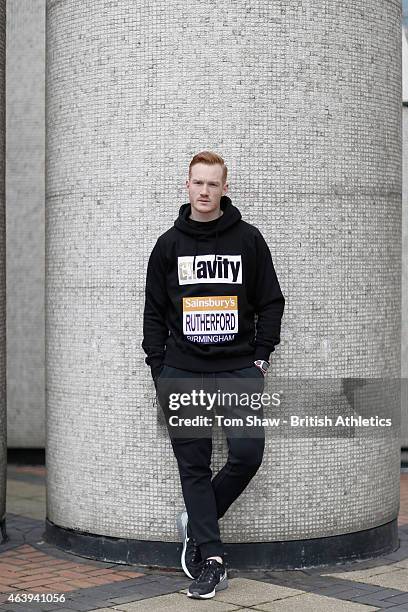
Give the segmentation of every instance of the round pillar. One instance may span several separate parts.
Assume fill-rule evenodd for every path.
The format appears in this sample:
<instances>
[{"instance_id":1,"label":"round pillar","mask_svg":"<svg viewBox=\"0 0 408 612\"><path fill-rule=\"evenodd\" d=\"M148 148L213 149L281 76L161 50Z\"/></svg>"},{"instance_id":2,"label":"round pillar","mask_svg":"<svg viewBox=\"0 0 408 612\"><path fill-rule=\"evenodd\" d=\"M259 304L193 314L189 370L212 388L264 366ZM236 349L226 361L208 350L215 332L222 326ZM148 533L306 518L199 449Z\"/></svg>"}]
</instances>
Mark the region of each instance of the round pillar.
<instances>
[{"instance_id":1,"label":"round pillar","mask_svg":"<svg viewBox=\"0 0 408 612\"><path fill-rule=\"evenodd\" d=\"M298 409L326 408L331 417L344 409L351 416L368 407L366 390L376 398L372 408L397 418L400 371L401 128L400 2L368 0L313 0L301 6L287 0L207 4L160 0L153 5L127 0L82 3L78 0L47 0L46 349L47 377L47 539L66 549L90 557L128 563L179 566L179 548L175 519L183 504L176 462L154 405L154 390L141 348L145 276L148 258L157 237L171 226L186 195L184 184L191 157L204 148L221 153L229 169L230 196L247 220L258 226L269 244L286 303L281 342L272 356L272 371L267 390L276 391L277 379L287 392L281 408L288 416ZM367 433L364 428L277 433L268 427L264 462L254 479L219 524L231 567L302 567L378 555L396 548L399 499L399 425L394 419L394 427ZM214 440L214 474L227 459L224 439ZM299 404L298 394L303 388L306 400Z\"/></svg>"}]
</instances>

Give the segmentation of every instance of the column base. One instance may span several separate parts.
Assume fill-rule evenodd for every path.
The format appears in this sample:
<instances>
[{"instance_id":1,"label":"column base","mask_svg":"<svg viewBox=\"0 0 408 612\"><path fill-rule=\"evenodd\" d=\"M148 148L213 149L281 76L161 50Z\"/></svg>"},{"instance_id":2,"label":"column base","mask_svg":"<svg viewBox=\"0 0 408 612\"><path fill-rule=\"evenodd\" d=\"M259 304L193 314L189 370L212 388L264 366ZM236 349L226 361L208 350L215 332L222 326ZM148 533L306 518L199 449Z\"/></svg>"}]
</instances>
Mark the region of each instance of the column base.
<instances>
[{"instance_id":1,"label":"column base","mask_svg":"<svg viewBox=\"0 0 408 612\"><path fill-rule=\"evenodd\" d=\"M300 540L224 544L227 564L230 569L245 570L288 570L330 565L373 558L388 554L399 548L398 529L397 518L385 524L366 530L334 536ZM44 540L60 549L86 558L113 563L180 570L181 542L169 542L137 540L96 535L57 526L46 517Z\"/></svg>"}]
</instances>

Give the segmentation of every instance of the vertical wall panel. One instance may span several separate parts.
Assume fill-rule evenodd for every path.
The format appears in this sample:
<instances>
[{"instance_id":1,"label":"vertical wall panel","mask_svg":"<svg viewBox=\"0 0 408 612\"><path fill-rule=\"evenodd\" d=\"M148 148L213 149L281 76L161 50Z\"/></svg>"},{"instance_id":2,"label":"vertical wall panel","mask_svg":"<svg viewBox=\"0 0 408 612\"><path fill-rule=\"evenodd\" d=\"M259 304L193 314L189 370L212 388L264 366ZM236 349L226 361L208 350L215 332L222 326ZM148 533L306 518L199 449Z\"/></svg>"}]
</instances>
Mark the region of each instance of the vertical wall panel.
<instances>
[{"instance_id":1,"label":"vertical wall panel","mask_svg":"<svg viewBox=\"0 0 408 612\"><path fill-rule=\"evenodd\" d=\"M16 448L45 448L44 333L44 194L45 119L44 115L45 93L45 0L7 0L7 159L6 170L7 212L7 381L8 415L8 446Z\"/></svg>"},{"instance_id":2,"label":"vertical wall panel","mask_svg":"<svg viewBox=\"0 0 408 612\"><path fill-rule=\"evenodd\" d=\"M6 31L6 0L0 0L0 7L0 523L3 531L5 527L6 503L7 459L7 409L6 376L6 252L5 201L5 77Z\"/></svg>"}]
</instances>

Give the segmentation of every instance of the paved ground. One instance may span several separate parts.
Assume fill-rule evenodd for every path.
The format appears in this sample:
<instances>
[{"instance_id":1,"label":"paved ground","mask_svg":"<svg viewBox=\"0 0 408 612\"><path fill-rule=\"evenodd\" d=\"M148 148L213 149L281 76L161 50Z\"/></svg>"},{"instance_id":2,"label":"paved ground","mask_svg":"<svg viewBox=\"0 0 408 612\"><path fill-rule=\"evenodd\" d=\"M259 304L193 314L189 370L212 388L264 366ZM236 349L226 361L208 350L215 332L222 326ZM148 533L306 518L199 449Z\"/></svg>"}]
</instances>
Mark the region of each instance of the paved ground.
<instances>
[{"instance_id":1,"label":"paved ground","mask_svg":"<svg viewBox=\"0 0 408 612\"><path fill-rule=\"evenodd\" d=\"M0 546L0 611L39 612L53 610L68 612L116 610L120 612L155 611L177 612L203 610L224 612L238 610L320 612L352 612L376 610L408 610L408 472L401 473L401 508L399 518L400 549L394 553L369 562L361 562L322 569L266 572L230 572L229 588L220 592L210 601L191 600L184 594L191 581L182 572L148 571L144 568L91 561L56 549L43 541L45 510L45 467L19 467L9 464L7 487L7 531L10 541ZM57 594L66 601L52 602L52 594ZM14 602L10 601L10 594L14 595Z\"/></svg>"}]
</instances>

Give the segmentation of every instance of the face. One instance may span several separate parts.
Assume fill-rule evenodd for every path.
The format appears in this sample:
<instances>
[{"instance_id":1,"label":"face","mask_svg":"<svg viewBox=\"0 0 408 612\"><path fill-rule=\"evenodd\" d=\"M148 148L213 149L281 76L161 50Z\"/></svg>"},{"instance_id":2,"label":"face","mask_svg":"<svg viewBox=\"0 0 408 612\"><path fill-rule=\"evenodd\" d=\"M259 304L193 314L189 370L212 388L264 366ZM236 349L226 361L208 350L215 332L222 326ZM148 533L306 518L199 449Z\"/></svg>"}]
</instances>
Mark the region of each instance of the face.
<instances>
[{"instance_id":1,"label":"face","mask_svg":"<svg viewBox=\"0 0 408 612\"><path fill-rule=\"evenodd\" d=\"M222 166L219 164L210 165L202 163L197 163L191 169L191 175L190 179L186 181L186 187L188 191L192 210L201 215L208 213L214 213L219 210L221 197L228 192L228 183L222 184Z\"/></svg>"}]
</instances>

